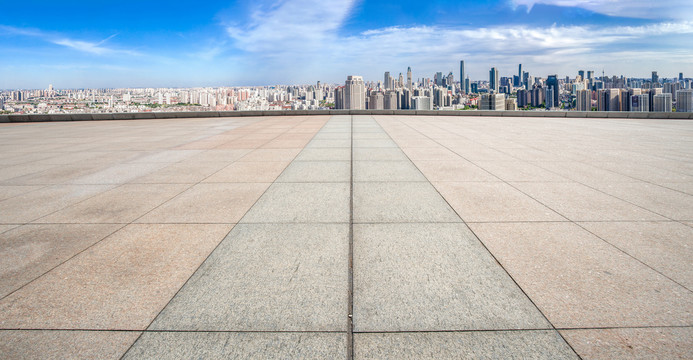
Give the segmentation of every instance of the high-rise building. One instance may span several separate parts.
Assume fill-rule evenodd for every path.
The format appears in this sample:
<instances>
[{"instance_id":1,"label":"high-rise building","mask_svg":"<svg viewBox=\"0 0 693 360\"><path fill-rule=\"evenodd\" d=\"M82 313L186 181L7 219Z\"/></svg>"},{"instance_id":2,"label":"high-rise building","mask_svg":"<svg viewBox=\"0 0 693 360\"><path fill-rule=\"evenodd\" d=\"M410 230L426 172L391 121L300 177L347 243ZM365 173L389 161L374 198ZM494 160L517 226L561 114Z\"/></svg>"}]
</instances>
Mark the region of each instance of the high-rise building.
<instances>
[{"instance_id":1,"label":"high-rise building","mask_svg":"<svg viewBox=\"0 0 693 360\"><path fill-rule=\"evenodd\" d=\"M390 110L395 110L399 108L398 105L398 93L395 91L389 91L384 94L383 109Z\"/></svg>"},{"instance_id":2,"label":"high-rise building","mask_svg":"<svg viewBox=\"0 0 693 360\"><path fill-rule=\"evenodd\" d=\"M683 78L683 73L679 73L678 79L679 81L683 81L684 77Z\"/></svg>"},{"instance_id":3,"label":"high-rise building","mask_svg":"<svg viewBox=\"0 0 693 360\"><path fill-rule=\"evenodd\" d=\"M522 77L522 82L525 89L529 90L532 88L533 84L533 82L531 82L530 74L527 72L523 72Z\"/></svg>"},{"instance_id":4,"label":"high-rise building","mask_svg":"<svg viewBox=\"0 0 693 360\"><path fill-rule=\"evenodd\" d=\"M555 90L554 92L555 88L552 86L544 88L545 92L545 108L548 109L552 109L556 107L553 101Z\"/></svg>"},{"instance_id":5,"label":"high-rise building","mask_svg":"<svg viewBox=\"0 0 693 360\"><path fill-rule=\"evenodd\" d=\"M505 94L495 93L487 93L481 95L479 107L480 110L505 110Z\"/></svg>"},{"instance_id":6,"label":"high-rise building","mask_svg":"<svg viewBox=\"0 0 693 360\"><path fill-rule=\"evenodd\" d=\"M517 91L517 105L519 108L523 108L527 106L529 102L529 93L526 89L521 89Z\"/></svg>"},{"instance_id":7,"label":"high-rise building","mask_svg":"<svg viewBox=\"0 0 693 360\"><path fill-rule=\"evenodd\" d=\"M520 82L522 81L522 64L519 64L518 69L517 81L515 81L513 85L516 87L520 87L521 86Z\"/></svg>"},{"instance_id":8,"label":"high-rise building","mask_svg":"<svg viewBox=\"0 0 693 360\"><path fill-rule=\"evenodd\" d=\"M654 96L654 112L672 112L672 93L663 93Z\"/></svg>"},{"instance_id":9,"label":"high-rise building","mask_svg":"<svg viewBox=\"0 0 693 360\"><path fill-rule=\"evenodd\" d=\"M505 100L505 110L508 111L516 111L518 108L516 99L509 98Z\"/></svg>"},{"instance_id":10,"label":"high-rise building","mask_svg":"<svg viewBox=\"0 0 693 360\"><path fill-rule=\"evenodd\" d=\"M370 95L370 100L368 104L368 109L379 110L385 109L384 108L384 96L382 92L380 91L373 91Z\"/></svg>"},{"instance_id":11,"label":"high-rise building","mask_svg":"<svg viewBox=\"0 0 693 360\"><path fill-rule=\"evenodd\" d=\"M434 77L435 85L439 86L443 86L443 76L442 72L436 72L435 76Z\"/></svg>"},{"instance_id":12,"label":"high-rise building","mask_svg":"<svg viewBox=\"0 0 693 360\"><path fill-rule=\"evenodd\" d=\"M412 74L411 67L408 67L407 72L407 87L410 92L412 91L413 84L412 83Z\"/></svg>"},{"instance_id":13,"label":"high-rise building","mask_svg":"<svg viewBox=\"0 0 693 360\"><path fill-rule=\"evenodd\" d=\"M583 70L579 70L578 73L578 77L579 75L581 79L585 79L585 71Z\"/></svg>"},{"instance_id":14,"label":"high-rise building","mask_svg":"<svg viewBox=\"0 0 693 360\"><path fill-rule=\"evenodd\" d=\"M693 112L693 89L687 89L685 90L680 90L676 92L676 108L677 112Z\"/></svg>"},{"instance_id":15,"label":"high-rise building","mask_svg":"<svg viewBox=\"0 0 693 360\"><path fill-rule=\"evenodd\" d=\"M591 103L591 90L586 90L582 89L584 90L577 90L576 99L576 105L577 111L591 111L592 108Z\"/></svg>"},{"instance_id":16,"label":"high-rise building","mask_svg":"<svg viewBox=\"0 0 693 360\"><path fill-rule=\"evenodd\" d=\"M549 90L552 90L552 96L550 99L547 95L546 101L546 108L558 108L560 104L559 101L559 95L560 91L558 81L557 75L549 75L546 82L547 88L547 94Z\"/></svg>"},{"instance_id":17,"label":"high-rise building","mask_svg":"<svg viewBox=\"0 0 693 360\"><path fill-rule=\"evenodd\" d=\"M651 80L653 85L659 83L659 78L657 72L658 71L652 71L652 75Z\"/></svg>"},{"instance_id":18,"label":"high-rise building","mask_svg":"<svg viewBox=\"0 0 693 360\"><path fill-rule=\"evenodd\" d=\"M390 74L390 72L385 72L384 75L383 89L389 89L391 88L390 85L392 81Z\"/></svg>"},{"instance_id":19,"label":"high-rise building","mask_svg":"<svg viewBox=\"0 0 693 360\"><path fill-rule=\"evenodd\" d=\"M396 86L396 87L400 88L403 87L404 82L403 81L403 77L402 73L399 73L398 82Z\"/></svg>"},{"instance_id":20,"label":"high-rise building","mask_svg":"<svg viewBox=\"0 0 693 360\"><path fill-rule=\"evenodd\" d=\"M461 91L465 94L469 92L466 90L465 81L466 78L465 73L464 61L460 61L460 83Z\"/></svg>"},{"instance_id":21,"label":"high-rise building","mask_svg":"<svg viewBox=\"0 0 693 360\"><path fill-rule=\"evenodd\" d=\"M469 94L471 92L470 89L470 80L468 76L466 77L468 78L464 79L464 90L465 94Z\"/></svg>"},{"instance_id":22,"label":"high-rise building","mask_svg":"<svg viewBox=\"0 0 693 360\"><path fill-rule=\"evenodd\" d=\"M647 93L649 97L649 110L650 112L654 111L654 96L658 95L663 93L663 89L658 87L657 88L653 88L649 89L648 93Z\"/></svg>"},{"instance_id":23,"label":"high-rise building","mask_svg":"<svg viewBox=\"0 0 693 360\"><path fill-rule=\"evenodd\" d=\"M646 94L642 94L640 95L633 95L631 98L630 112L649 112L649 96Z\"/></svg>"},{"instance_id":24,"label":"high-rise building","mask_svg":"<svg viewBox=\"0 0 693 360\"><path fill-rule=\"evenodd\" d=\"M489 86L491 91L496 92L498 91L499 87L499 83L500 79L499 74L497 68L494 67L490 69L489 76Z\"/></svg>"},{"instance_id":25,"label":"high-rise building","mask_svg":"<svg viewBox=\"0 0 693 360\"><path fill-rule=\"evenodd\" d=\"M349 75L345 83L344 94L344 103L345 109L358 109L362 110L366 108L365 103L365 87L362 76L353 76Z\"/></svg>"},{"instance_id":26,"label":"high-rise building","mask_svg":"<svg viewBox=\"0 0 693 360\"><path fill-rule=\"evenodd\" d=\"M424 96L416 96L412 97L412 109L419 110L431 110L433 109L433 105L432 100L430 97Z\"/></svg>"}]
</instances>

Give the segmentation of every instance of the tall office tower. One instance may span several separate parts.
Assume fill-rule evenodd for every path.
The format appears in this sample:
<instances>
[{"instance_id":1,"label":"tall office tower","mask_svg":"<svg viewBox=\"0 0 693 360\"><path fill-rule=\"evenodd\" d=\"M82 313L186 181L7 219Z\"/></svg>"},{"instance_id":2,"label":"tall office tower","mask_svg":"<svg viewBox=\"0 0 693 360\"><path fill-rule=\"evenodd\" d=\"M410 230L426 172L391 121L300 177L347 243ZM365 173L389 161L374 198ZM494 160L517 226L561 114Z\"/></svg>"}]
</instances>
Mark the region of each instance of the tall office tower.
<instances>
[{"instance_id":1,"label":"tall office tower","mask_svg":"<svg viewBox=\"0 0 693 360\"><path fill-rule=\"evenodd\" d=\"M407 88L405 89L403 89L403 90L400 97L400 108L403 109L411 109L411 101L412 95L411 91Z\"/></svg>"},{"instance_id":2,"label":"tall office tower","mask_svg":"<svg viewBox=\"0 0 693 360\"><path fill-rule=\"evenodd\" d=\"M649 102L649 110L650 112L654 111L654 96L664 93L662 88L652 88L648 90Z\"/></svg>"},{"instance_id":3,"label":"tall office tower","mask_svg":"<svg viewBox=\"0 0 693 360\"><path fill-rule=\"evenodd\" d=\"M672 112L672 95L669 93L663 93L654 96L654 112Z\"/></svg>"},{"instance_id":4,"label":"tall office tower","mask_svg":"<svg viewBox=\"0 0 693 360\"><path fill-rule=\"evenodd\" d=\"M390 110L394 110L398 109L398 93L395 91L389 91L384 94L383 103L383 109Z\"/></svg>"},{"instance_id":5,"label":"tall office tower","mask_svg":"<svg viewBox=\"0 0 693 360\"><path fill-rule=\"evenodd\" d=\"M678 79L679 81L683 81L684 77L683 79L683 73L679 73Z\"/></svg>"},{"instance_id":6,"label":"tall office tower","mask_svg":"<svg viewBox=\"0 0 693 360\"><path fill-rule=\"evenodd\" d=\"M48 90L49 92L53 92L53 85L51 84L49 84Z\"/></svg>"},{"instance_id":7,"label":"tall office tower","mask_svg":"<svg viewBox=\"0 0 693 360\"><path fill-rule=\"evenodd\" d=\"M491 91L496 92L499 90L499 83L500 79L497 68L493 67L490 71L489 74L489 86Z\"/></svg>"},{"instance_id":8,"label":"tall office tower","mask_svg":"<svg viewBox=\"0 0 693 360\"><path fill-rule=\"evenodd\" d=\"M412 89L413 90L412 78L412 74L411 67L408 67L407 74L407 87L411 93Z\"/></svg>"},{"instance_id":9,"label":"tall office tower","mask_svg":"<svg viewBox=\"0 0 693 360\"><path fill-rule=\"evenodd\" d=\"M345 83L344 96L344 103L345 109L357 109L361 110L366 109L365 102L365 89L363 79L361 76L348 76Z\"/></svg>"},{"instance_id":10,"label":"tall office tower","mask_svg":"<svg viewBox=\"0 0 693 360\"><path fill-rule=\"evenodd\" d=\"M373 91L370 95L370 100L368 104L368 109L380 110L384 109L384 96L382 92L378 91Z\"/></svg>"},{"instance_id":11,"label":"tall office tower","mask_svg":"<svg viewBox=\"0 0 693 360\"><path fill-rule=\"evenodd\" d=\"M464 79L464 90L465 94L469 94L470 92L470 80L468 76L466 77L468 78Z\"/></svg>"},{"instance_id":12,"label":"tall office tower","mask_svg":"<svg viewBox=\"0 0 693 360\"><path fill-rule=\"evenodd\" d=\"M587 71L587 79L593 79L594 77L594 71Z\"/></svg>"},{"instance_id":13,"label":"tall office tower","mask_svg":"<svg viewBox=\"0 0 693 360\"><path fill-rule=\"evenodd\" d=\"M501 110L505 110L505 94L493 93L489 93L481 95L480 101L479 110L494 110L498 111Z\"/></svg>"},{"instance_id":14,"label":"tall office tower","mask_svg":"<svg viewBox=\"0 0 693 360\"><path fill-rule=\"evenodd\" d=\"M591 90L578 90L577 92L577 96L576 103L577 111L591 111L592 108L591 103Z\"/></svg>"},{"instance_id":15,"label":"tall office tower","mask_svg":"<svg viewBox=\"0 0 693 360\"><path fill-rule=\"evenodd\" d=\"M630 112L649 112L649 96L646 94L642 94L640 95L633 95L631 98Z\"/></svg>"},{"instance_id":16,"label":"tall office tower","mask_svg":"<svg viewBox=\"0 0 693 360\"><path fill-rule=\"evenodd\" d=\"M452 86L454 83L454 77L453 72L450 72L445 79L445 85L448 86Z\"/></svg>"},{"instance_id":17,"label":"tall office tower","mask_svg":"<svg viewBox=\"0 0 693 360\"><path fill-rule=\"evenodd\" d=\"M525 89L530 90L533 84L530 84L530 74L527 72L523 72L522 77L522 84L524 85Z\"/></svg>"},{"instance_id":18,"label":"tall office tower","mask_svg":"<svg viewBox=\"0 0 693 360\"><path fill-rule=\"evenodd\" d=\"M528 104L529 93L526 89L521 89L517 91L517 105L519 108L523 108L527 106Z\"/></svg>"},{"instance_id":19,"label":"tall office tower","mask_svg":"<svg viewBox=\"0 0 693 360\"><path fill-rule=\"evenodd\" d=\"M519 64L518 68L518 72L517 81L515 81L513 85L516 87L520 87L521 85L520 83L522 79L522 64Z\"/></svg>"},{"instance_id":20,"label":"tall office tower","mask_svg":"<svg viewBox=\"0 0 693 360\"><path fill-rule=\"evenodd\" d=\"M433 104L430 97L424 96L414 96L416 97L412 97L412 107L410 108L417 110L432 110L433 108Z\"/></svg>"},{"instance_id":21,"label":"tall office tower","mask_svg":"<svg viewBox=\"0 0 693 360\"><path fill-rule=\"evenodd\" d=\"M435 85L439 86L442 86L443 84L443 77L442 72L436 72L435 77L434 75Z\"/></svg>"},{"instance_id":22,"label":"tall office tower","mask_svg":"<svg viewBox=\"0 0 693 360\"><path fill-rule=\"evenodd\" d=\"M687 89L685 90L681 90L677 91L676 96L676 106L677 112L693 112L693 89Z\"/></svg>"},{"instance_id":23,"label":"tall office tower","mask_svg":"<svg viewBox=\"0 0 693 360\"><path fill-rule=\"evenodd\" d=\"M639 89L624 89L620 92L621 102L621 111L631 111L631 100L630 100L633 95L640 95L641 93L641 89L637 88Z\"/></svg>"},{"instance_id":24,"label":"tall office tower","mask_svg":"<svg viewBox=\"0 0 693 360\"><path fill-rule=\"evenodd\" d=\"M659 78L657 72L658 71L652 71L652 76L651 80L653 84L657 84L659 82Z\"/></svg>"},{"instance_id":25,"label":"tall office tower","mask_svg":"<svg viewBox=\"0 0 693 360\"><path fill-rule=\"evenodd\" d=\"M440 88L435 88L434 91L433 102L434 106L443 107L445 106L445 97L447 94L447 90L446 88L442 88L438 87Z\"/></svg>"},{"instance_id":26,"label":"tall office tower","mask_svg":"<svg viewBox=\"0 0 693 360\"><path fill-rule=\"evenodd\" d=\"M546 82L547 88L547 95L549 88L553 90L551 94L552 96L551 98L547 97L546 102L546 108L555 108L559 107L559 95L560 91L558 81L557 75L549 75Z\"/></svg>"},{"instance_id":27,"label":"tall office tower","mask_svg":"<svg viewBox=\"0 0 693 360\"><path fill-rule=\"evenodd\" d=\"M465 83L466 76L465 75L464 61L460 61L460 83L461 91L466 94L468 93Z\"/></svg>"},{"instance_id":28,"label":"tall office tower","mask_svg":"<svg viewBox=\"0 0 693 360\"><path fill-rule=\"evenodd\" d=\"M399 88L403 87L403 74L401 73L399 73L398 82L397 87Z\"/></svg>"},{"instance_id":29,"label":"tall office tower","mask_svg":"<svg viewBox=\"0 0 693 360\"><path fill-rule=\"evenodd\" d=\"M585 79L585 71L583 70L579 70L578 72L578 76L579 75L581 79Z\"/></svg>"},{"instance_id":30,"label":"tall office tower","mask_svg":"<svg viewBox=\"0 0 693 360\"><path fill-rule=\"evenodd\" d=\"M384 73L384 77L383 88L386 89L390 89L391 78L390 73L391 72L386 72Z\"/></svg>"},{"instance_id":31,"label":"tall office tower","mask_svg":"<svg viewBox=\"0 0 693 360\"><path fill-rule=\"evenodd\" d=\"M548 109L552 109L556 107L556 106L553 101L555 90L556 89L552 86L545 88L545 108Z\"/></svg>"}]
</instances>

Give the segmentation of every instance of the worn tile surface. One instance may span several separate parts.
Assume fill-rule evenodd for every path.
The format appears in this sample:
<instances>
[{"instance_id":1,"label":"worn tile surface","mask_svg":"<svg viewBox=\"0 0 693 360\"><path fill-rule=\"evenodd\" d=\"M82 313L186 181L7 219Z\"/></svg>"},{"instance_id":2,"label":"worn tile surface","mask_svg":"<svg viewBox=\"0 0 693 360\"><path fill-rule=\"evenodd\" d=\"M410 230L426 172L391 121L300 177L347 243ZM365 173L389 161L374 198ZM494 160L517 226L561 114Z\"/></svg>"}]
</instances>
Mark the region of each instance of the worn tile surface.
<instances>
[{"instance_id":1,"label":"worn tile surface","mask_svg":"<svg viewBox=\"0 0 693 360\"><path fill-rule=\"evenodd\" d=\"M335 116L219 117L166 120L67 122L0 125L0 328L0 358L119 358L127 351L125 358L346 358L352 351L355 358L506 358L569 359L691 358L693 313L691 261L693 174L693 122L672 120L467 116Z\"/></svg>"}]
</instances>

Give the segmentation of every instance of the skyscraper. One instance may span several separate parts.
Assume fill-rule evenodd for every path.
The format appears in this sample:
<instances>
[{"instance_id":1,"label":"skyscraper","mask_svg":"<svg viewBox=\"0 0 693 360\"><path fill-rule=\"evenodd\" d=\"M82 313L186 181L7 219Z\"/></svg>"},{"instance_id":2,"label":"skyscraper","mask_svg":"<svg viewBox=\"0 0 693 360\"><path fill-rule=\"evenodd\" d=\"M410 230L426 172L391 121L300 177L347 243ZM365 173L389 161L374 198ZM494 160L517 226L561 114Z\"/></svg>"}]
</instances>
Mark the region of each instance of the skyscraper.
<instances>
[{"instance_id":1,"label":"skyscraper","mask_svg":"<svg viewBox=\"0 0 693 360\"><path fill-rule=\"evenodd\" d=\"M577 92L577 96L576 103L577 111L591 111L591 91L589 90L578 90Z\"/></svg>"},{"instance_id":2,"label":"skyscraper","mask_svg":"<svg viewBox=\"0 0 693 360\"><path fill-rule=\"evenodd\" d=\"M519 64L518 69L518 76L517 80L513 85L517 87L521 86L522 78L522 64Z\"/></svg>"},{"instance_id":3,"label":"skyscraper","mask_svg":"<svg viewBox=\"0 0 693 360\"><path fill-rule=\"evenodd\" d=\"M554 108L559 107L559 92L560 92L557 75L549 75L546 82L547 88L553 90L551 94L552 98L551 99L547 97L546 102L546 108Z\"/></svg>"},{"instance_id":4,"label":"skyscraper","mask_svg":"<svg viewBox=\"0 0 693 360\"><path fill-rule=\"evenodd\" d=\"M657 84L659 82L659 78L657 72L658 71L652 71L652 76L651 80L653 84Z\"/></svg>"},{"instance_id":5,"label":"skyscraper","mask_svg":"<svg viewBox=\"0 0 693 360\"><path fill-rule=\"evenodd\" d=\"M672 93L663 93L654 96L654 104L653 108L654 112L672 112Z\"/></svg>"},{"instance_id":6,"label":"skyscraper","mask_svg":"<svg viewBox=\"0 0 693 360\"><path fill-rule=\"evenodd\" d=\"M676 106L677 112L693 112L693 90L688 89L686 90L680 90L676 92Z\"/></svg>"},{"instance_id":7,"label":"skyscraper","mask_svg":"<svg viewBox=\"0 0 693 360\"><path fill-rule=\"evenodd\" d=\"M466 76L465 75L464 61L460 61L460 78L461 88L462 92L467 93L465 83Z\"/></svg>"},{"instance_id":8,"label":"skyscraper","mask_svg":"<svg viewBox=\"0 0 693 360\"><path fill-rule=\"evenodd\" d=\"M411 67L408 67L407 74L407 87L411 93L413 85L412 82L412 74Z\"/></svg>"},{"instance_id":9,"label":"skyscraper","mask_svg":"<svg viewBox=\"0 0 693 360\"><path fill-rule=\"evenodd\" d=\"M384 89L390 89L391 87L391 79L390 72L385 72L384 75L384 81L383 85Z\"/></svg>"},{"instance_id":10,"label":"skyscraper","mask_svg":"<svg viewBox=\"0 0 693 360\"><path fill-rule=\"evenodd\" d=\"M496 92L498 91L499 87L499 76L497 68L494 67L490 69L489 75L489 86L491 91Z\"/></svg>"},{"instance_id":11,"label":"skyscraper","mask_svg":"<svg viewBox=\"0 0 693 360\"><path fill-rule=\"evenodd\" d=\"M683 78L683 73L679 73L678 79L679 81L683 81L684 77Z\"/></svg>"},{"instance_id":12,"label":"skyscraper","mask_svg":"<svg viewBox=\"0 0 693 360\"><path fill-rule=\"evenodd\" d=\"M348 76L345 83L344 94L344 109L358 109L362 110L366 108L365 103L365 88L362 76Z\"/></svg>"}]
</instances>

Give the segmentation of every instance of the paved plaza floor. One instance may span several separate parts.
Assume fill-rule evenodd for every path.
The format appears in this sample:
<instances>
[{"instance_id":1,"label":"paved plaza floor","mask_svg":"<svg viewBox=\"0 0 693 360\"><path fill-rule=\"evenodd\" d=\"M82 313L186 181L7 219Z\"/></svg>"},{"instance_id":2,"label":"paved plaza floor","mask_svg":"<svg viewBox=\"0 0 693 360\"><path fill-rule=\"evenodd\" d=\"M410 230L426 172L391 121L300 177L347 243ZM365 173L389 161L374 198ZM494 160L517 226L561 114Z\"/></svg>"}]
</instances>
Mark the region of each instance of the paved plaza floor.
<instances>
[{"instance_id":1,"label":"paved plaza floor","mask_svg":"<svg viewBox=\"0 0 693 360\"><path fill-rule=\"evenodd\" d=\"M257 358L378 359L576 359L693 358L693 122L672 120L387 116L290 116L263 117L0 124L0 359L124 358L128 359Z\"/></svg>"}]
</instances>

